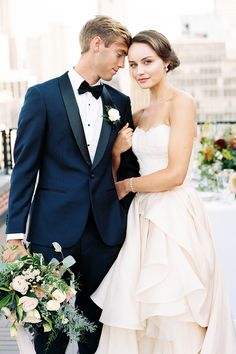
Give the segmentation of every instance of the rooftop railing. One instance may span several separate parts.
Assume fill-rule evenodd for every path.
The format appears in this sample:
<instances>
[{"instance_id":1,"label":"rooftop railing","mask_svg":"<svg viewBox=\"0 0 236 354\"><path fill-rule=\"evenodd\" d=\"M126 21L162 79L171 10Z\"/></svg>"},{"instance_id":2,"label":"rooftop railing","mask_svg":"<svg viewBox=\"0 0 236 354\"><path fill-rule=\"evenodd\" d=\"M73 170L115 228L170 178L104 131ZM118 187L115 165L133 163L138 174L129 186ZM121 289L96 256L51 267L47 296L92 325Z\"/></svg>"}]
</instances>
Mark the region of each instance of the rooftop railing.
<instances>
[{"instance_id":1,"label":"rooftop railing","mask_svg":"<svg viewBox=\"0 0 236 354\"><path fill-rule=\"evenodd\" d=\"M14 165L13 152L17 128L12 128L10 129L0 130L0 173L5 175L10 174L12 169ZM211 128L213 132L214 136L219 135L231 126L236 126L236 121L213 121L209 122L198 122L198 126L200 134L201 134L207 124L211 125Z\"/></svg>"}]
</instances>

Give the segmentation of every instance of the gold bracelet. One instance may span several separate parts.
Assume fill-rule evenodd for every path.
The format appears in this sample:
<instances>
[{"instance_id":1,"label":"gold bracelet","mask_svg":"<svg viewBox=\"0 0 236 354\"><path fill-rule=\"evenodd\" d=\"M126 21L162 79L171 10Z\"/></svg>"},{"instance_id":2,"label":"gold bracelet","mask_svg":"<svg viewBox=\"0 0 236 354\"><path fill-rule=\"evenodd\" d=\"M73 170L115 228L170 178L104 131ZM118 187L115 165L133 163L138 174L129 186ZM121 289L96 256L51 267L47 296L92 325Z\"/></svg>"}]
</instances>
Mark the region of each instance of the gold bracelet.
<instances>
[{"instance_id":1,"label":"gold bracelet","mask_svg":"<svg viewBox=\"0 0 236 354\"><path fill-rule=\"evenodd\" d=\"M129 183L130 187L132 193L135 193L133 186L133 177L129 179Z\"/></svg>"}]
</instances>

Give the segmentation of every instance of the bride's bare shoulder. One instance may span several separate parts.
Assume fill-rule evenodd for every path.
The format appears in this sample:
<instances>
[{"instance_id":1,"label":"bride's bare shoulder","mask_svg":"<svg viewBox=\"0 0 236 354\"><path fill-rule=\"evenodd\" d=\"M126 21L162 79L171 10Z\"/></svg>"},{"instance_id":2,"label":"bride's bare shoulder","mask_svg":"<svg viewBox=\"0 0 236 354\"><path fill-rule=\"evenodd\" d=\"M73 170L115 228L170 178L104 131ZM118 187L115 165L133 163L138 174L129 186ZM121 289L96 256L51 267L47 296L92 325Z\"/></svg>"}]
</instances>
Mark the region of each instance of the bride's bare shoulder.
<instances>
[{"instance_id":1,"label":"bride's bare shoulder","mask_svg":"<svg viewBox=\"0 0 236 354\"><path fill-rule=\"evenodd\" d=\"M193 96L189 93L185 91L178 89L176 89L175 92L173 102L174 105L177 105L185 103L186 104L194 105L195 103Z\"/></svg>"},{"instance_id":2,"label":"bride's bare shoulder","mask_svg":"<svg viewBox=\"0 0 236 354\"><path fill-rule=\"evenodd\" d=\"M143 114L145 109L143 108L139 110L132 114L134 115L132 116L133 118L134 127L137 127L139 123L140 119L141 118Z\"/></svg>"}]
</instances>

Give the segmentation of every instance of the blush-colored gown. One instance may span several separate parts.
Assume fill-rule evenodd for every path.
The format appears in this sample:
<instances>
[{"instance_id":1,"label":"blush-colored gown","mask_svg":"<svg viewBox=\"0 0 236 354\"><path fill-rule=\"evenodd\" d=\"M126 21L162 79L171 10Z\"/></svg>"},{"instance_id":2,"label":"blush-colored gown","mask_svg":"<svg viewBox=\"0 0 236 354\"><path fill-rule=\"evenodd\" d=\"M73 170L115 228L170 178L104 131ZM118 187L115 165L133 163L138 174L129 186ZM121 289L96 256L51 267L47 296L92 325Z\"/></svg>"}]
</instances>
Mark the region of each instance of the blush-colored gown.
<instances>
[{"instance_id":1,"label":"blush-colored gown","mask_svg":"<svg viewBox=\"0 0 236 354\"><path fill-rule=\"evenodd\" d=\"M93 301L103 309L100 321L104 324L99 346L95 354L236 354L236 348L235 335L228 302L217 261L213 243L204 207L190 181L191 163L186 178L182 185L165 192L151 193L137 193L129 209L126 240L114 264L92 297ZM137 128L133 135L133 150L139 160L141 176L166 168L168 161L168 147L170 128L166 125L162 124L147 131Z\"/></svg>"}]
</instances>

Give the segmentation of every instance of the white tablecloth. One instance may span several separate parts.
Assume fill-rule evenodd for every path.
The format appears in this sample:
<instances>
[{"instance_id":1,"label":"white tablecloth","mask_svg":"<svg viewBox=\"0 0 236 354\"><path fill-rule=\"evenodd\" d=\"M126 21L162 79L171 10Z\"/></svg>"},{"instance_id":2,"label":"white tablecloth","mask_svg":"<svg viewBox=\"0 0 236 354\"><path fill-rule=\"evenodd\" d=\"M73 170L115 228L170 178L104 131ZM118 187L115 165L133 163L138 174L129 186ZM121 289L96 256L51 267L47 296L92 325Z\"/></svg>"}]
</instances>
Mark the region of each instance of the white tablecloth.
<instances>
[{"instance_id":1,"label":"white tablecloth","mask_svg":"<svg viewBox=\"0 0 236 354\"><path fill-rule=\"evenodd\" d=\"M223 273L225 281L226 286L228 290L230 301L232 314L232 318L236 321L236 201L226 204L219 201L210 201L208 202L204 202L208 213L210 225L212 230L212 234L215 242L216 251Z\"/></svg>"}]
</instances>

